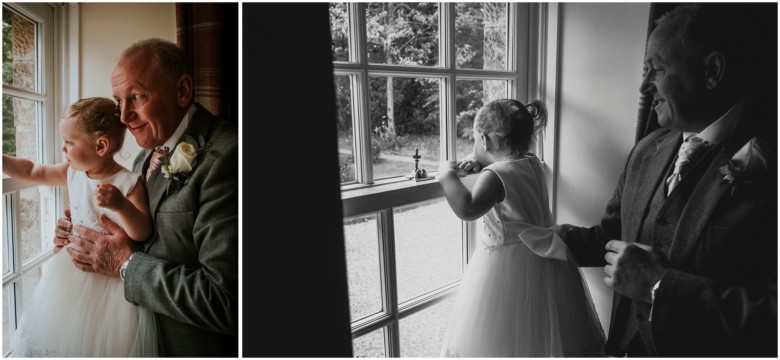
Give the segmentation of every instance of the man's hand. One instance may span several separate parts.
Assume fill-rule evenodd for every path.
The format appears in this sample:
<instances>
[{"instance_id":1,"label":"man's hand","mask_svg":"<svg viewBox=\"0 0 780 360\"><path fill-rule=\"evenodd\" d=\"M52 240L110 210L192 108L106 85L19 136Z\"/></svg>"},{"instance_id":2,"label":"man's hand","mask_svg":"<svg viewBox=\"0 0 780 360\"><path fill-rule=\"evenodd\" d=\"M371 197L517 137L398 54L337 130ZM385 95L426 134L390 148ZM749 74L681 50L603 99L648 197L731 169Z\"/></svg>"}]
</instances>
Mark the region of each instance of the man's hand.
<instances>
[{"instance_id":1,"label":"man's hand","mask_svg":"<svg viewBox=\"0 0 780 360\"><path fill-rule=\"evenodd\" d=\"M84 250L82 251L72 248L67 248L67 252L73 259L75 266L79 269L86 272L93 272L112 277L118 277L121 264L133 253L133 242L124 230L105 215L101 215L100 220L102 225L109 234L104 235L92 229L78 225L73 228L74 234L68 238L72 242Z\"/></svg>"},{"instance_id":2,"label":"man's hand","mask_svg":"<svg viewBox=\"0 0 780 360\"><path fill-rule=\"evenodd\" d=\"M70 242L68 238L70 236L72 228L71 218L71 214L70 209L65 209L65 218L59 218L57 224L55 231L55 236L53 240L54 246L53 252L57 253L65 246Z\"/></svg>"},{"instance_id":3,"label":"man's hand","mask_svg":"<svg viewBox=\"0 0 780 360\"><path fill-rule=\"evenodd\" d=\"M661 279L663 273L667 267L667 260L664 254L646 245L616 240L610 240L605 247L608 253L604 256L608 264L604 268L606 276L604 280L606 285L622 295L644 302L652 303L651 290L654 284Z\"/></svg>"}]
</instances>

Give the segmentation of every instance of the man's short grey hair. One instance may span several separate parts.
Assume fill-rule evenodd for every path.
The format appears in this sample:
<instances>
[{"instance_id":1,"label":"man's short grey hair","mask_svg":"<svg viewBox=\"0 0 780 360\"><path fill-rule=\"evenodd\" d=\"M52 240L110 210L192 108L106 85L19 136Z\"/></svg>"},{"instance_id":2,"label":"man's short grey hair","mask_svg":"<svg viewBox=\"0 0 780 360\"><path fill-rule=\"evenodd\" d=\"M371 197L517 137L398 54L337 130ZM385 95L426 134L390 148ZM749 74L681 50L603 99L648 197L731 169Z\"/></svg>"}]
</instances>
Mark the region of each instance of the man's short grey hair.
<instances>
[{"instance_id":1,"label":"man's short grey hair","mask_svg":"<svg viewBox=\"0 0 780 360\"><path fill-rule=\"evenodd\" d=\"M125 58L137 52L148 50L155 54L157 64L162 76L164 76L173 86L182 75L187 74L192 76L189 61L183 49L173 42L164 39L156 38L148 38L137 42L131 45L122 52L121 58Z\"/></svg>"},{"instance_id":2,"label":"man's short grey hair","mask_svg":"<svg viewBox=\"0 0 780 360\"><path fill-rule=\"evenodd\" d=\"M751 9L748 4L732 3L695 3L679 5L656 20L656 24L680 21L679 33L681 46L684 53L690 60L697 61L714 51L722 52L732 65L737 65L731 69L743 70L755 55L751 45L758 36L756 27L751 26L749 15Z\"/></svg>"}]
</instances>

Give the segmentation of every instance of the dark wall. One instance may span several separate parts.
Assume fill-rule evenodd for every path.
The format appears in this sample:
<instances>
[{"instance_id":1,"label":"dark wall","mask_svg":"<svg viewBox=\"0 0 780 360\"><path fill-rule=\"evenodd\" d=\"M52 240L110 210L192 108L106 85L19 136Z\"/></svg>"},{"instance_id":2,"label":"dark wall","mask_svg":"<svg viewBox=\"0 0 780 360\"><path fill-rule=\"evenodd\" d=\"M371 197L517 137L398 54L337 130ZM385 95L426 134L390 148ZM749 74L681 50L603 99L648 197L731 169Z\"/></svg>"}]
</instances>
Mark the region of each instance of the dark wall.
<instances>
[{"instance_id":1,"label":"dark wall","mask_svg":"<svg viewBox=\"0 0 780 360\"><path fill-rule=\"evenodd\" d=\"M242 152L243 162L242 247L243 331L243 357L352 357L347 284L338 165L335 98L331 57L328 3L243 3Z\"/></svg>"}]
</instances>

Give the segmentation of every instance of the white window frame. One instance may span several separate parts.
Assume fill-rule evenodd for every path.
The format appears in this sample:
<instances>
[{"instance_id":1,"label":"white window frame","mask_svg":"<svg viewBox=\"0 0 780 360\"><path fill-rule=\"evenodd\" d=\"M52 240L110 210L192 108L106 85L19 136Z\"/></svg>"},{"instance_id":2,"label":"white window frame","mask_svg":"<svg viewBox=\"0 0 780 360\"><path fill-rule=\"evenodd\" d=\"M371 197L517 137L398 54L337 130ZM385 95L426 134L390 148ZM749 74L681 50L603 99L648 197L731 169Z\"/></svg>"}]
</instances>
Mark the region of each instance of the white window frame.
<instances>
[{"instance_id":1,"label":"white window frame","mask_svg":"<svg viewBox=\"0 0 780 360\"><path fill-rule=\"evenodd\" d=\"M351 75L351 87L356 183L342 186L343 217L376 214L380 234L381 280L384 312L351 323L353 340L385 326L385 348L387 357L400 357L399 320L442 301L457 290L459 282L433 291L400 304L397 301L397 285L395 275L395 241L393 235L393 208L433 199L444 196L436 180L415 184L402 177L373 181L372 162L370 155L370 120L368 116L368 79L370 75L389 76L420 76L440 79L440 125L442 161L456 158L455 80L509 80L510 86L506 96L526 102L533 99L541 99L548 106L548 125L536 145L535 151L543 163L555 215L555 203L554 190L557 76L558 60L558 3L511 3L508 12L507 71L456 69L454 40L450 38L455 26L455 3L440 3L440 67L417 67L368 63L365 47L365 3L348 3L350 14L361 14L350 18L349 50L351 62L333 61L334 75ZM463 263L465 267L474 246L475 222L463 222ZM476 178L474 174L463 180L469 187Z\"/></svg>"},{"instance_id":2,"label":"white window frame","mask_svg":"<svg viewBox=\"0 0 780 360\"><path fill-rule=\"evenodd\" d=\"M4 5L18 12L37 24L36 30L38 78L35 91L30 91L3 84L3 95L11 95L19 98L42 102L38 112L39 159L32 159L37 162L51 164L63 161L63 155L59 146L62 142L58 129L57 122L67 104L71 103L71 96L78 96L78 73L77 66L70 66L78 63L78 4L32 3L4 3ZM21 285L25 274L40 267L54 255L52 251L53 243L22 263L19 228L15 221L20 218L19 203L19 191L40 186L39 185L4 176L2 186L4 198L1 212L3 217L3 239L8 250L6 257L9 268L3 275L3 289L7 291L8 298L3 298L3 306L7 306L9 310L8 319L11 329L15 329L23 311ZM41 220L42 226L50 226L52 235L59 214L63 213L67 198L67 192L62 188L55 188L53 201L54 211L50 212L51 216ZM4 356L12 355L8 351ZM6 339L11 334L5 334Z\"/></svg>"}]
</instances>

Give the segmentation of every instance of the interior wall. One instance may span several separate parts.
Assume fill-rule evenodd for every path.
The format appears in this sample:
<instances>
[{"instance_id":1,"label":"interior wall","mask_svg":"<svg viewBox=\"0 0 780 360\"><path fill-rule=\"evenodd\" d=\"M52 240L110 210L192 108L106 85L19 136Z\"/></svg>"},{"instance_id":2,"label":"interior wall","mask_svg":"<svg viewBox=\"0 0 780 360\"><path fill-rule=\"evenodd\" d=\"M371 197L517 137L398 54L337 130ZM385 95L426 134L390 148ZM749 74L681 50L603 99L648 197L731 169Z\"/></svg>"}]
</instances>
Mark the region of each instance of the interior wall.
<instances>
[{"instance_id":1,"label":"interior wall","mask_svg":"<svg viewBox=\"0 0 780 360\"><path fill-rule=\"evenodd\" d=\"M145 38L156 37L176 42L176 22L175 3L79 3L79 14L80 20L79 37L80 47L79 52L80 98L98 96L112 98L111 81L111 74L122 51L136 41ZM140 149L129 131L126 136L123 148L116 156L117 160L129 169L136 155Z\"/></svg>"},{"instance_id":2,"label":"interior wall","mask_svg":"<svg viewBox=\"0 0 780 360\"><path fill-rule=\"evenodd\" d=\"M650 4L646 3L561 3L560 8L560 47L558 129L558 171L556 181L556 200L557 222L585 226L597 225L613 193L625 161L634 142L645 40ZM603 268L585 268L584 272L605 331L608 331L613 292L603 284Z\"/></svg>"}]
</instances>

